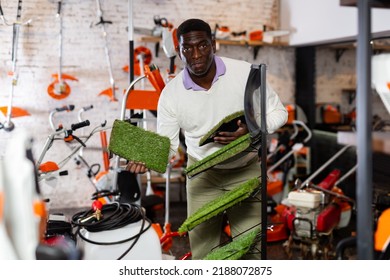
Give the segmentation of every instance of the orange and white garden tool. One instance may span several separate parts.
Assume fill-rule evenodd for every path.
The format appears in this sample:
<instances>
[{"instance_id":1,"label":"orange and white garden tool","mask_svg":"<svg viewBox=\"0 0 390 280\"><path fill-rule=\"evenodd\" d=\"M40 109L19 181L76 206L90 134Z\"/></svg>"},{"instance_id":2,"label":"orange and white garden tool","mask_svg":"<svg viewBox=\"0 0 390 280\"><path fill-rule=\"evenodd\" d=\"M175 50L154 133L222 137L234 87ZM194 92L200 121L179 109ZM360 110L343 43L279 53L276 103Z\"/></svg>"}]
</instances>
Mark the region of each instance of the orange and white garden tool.
<instances>
[{"instance_id":1,"label":"orange and white garden tool","mask_svg":"<svg viewBox=\"0 0 390 280\"><path fill-rule=\"evenodd\" d=\"M170 64L167 75L168 73L167 81L170 81L175 75L176 66L175 63L175 59L177 55L176 50L178 46L178 42L176 34L178 29L174 28L171 24L168 24L168 26L163 26L162 33L162 44L165 55L169 58L170 62Z\"/></svg>"},{"instance_id":2,"label":"orange and white garden tool","mask_svg":"<svg viewBox=\"0 0 390 280\"><path fill-rule=\"evenodd\" d=\"M105 51L108 68L111 87L106 89L99 93L99 96L104 95L109 97L110 101L117 101L116 95L115 93L118 88L115 85L115 81L113 75L111 62L107 41L107 33L105 29L105 24L112 24L112 21L107 21L103 19L103 14L101 9L100 0L96 0L97 8L97 15L99 19L99 22L95 24L101 26L101 27L104 40L104 49Z\"/></svg>"},{"instance_id":3,"label":"orange and white garden tool","mask_svg":"<svg viewBox=\"0 0 390 280\"><path fill-rule=\"evenodd\" d=\"M62 18L61 13L62 3L60 0L58 3L58 8L56 16L59 21L59 66L58 73L53 74L52 77L54 79L52 83L48 86L47 91L50 97L59 100L63 99L69 96L71 92L71 88L65 80L78 81L78 79L68 74L62 73Z\"/></svg>"},{"instance_id":4,"label":"orange and white garden tool","mask_svg":"<svg viewBox=\"0 0 390 280\"><path fill-rule=\"evenodd\" d=\"M30 115L29 112L21 108L15 107L13 105L13 99L15 87L18 81L18 72L16 66L17 58L18 42L20 26L29 24L31 20L25 22L21 22L22 1L19 0L18 3L16 20L14 23L10 24L6 21L0 3L0 18L4 24L9 26L13 26L12 56L12 70L8 72L8 75L11 79L11 93L9 96L8 106L0 107L0 111L1 111L5 117L5 121L0 123L0 129L4 128L3 129L8 132L14 130L14 124L11 119L12 118Z\"/></svg>"},{"instance_id":5,"label":"orange and white garden tool","mask_svg":"<svg viewBox=\"0 0 390 280\"><path fill-rule=\"evenodd\" d=\"M143 75L142 70L143 65L148 65L151 63L152 59L152 54L150 49L144 46L140 46L134 49L134 74L137 76ZM129 65L127 65L122 68L125 72L129 73L130 69ZM141 55L142 60L139 58Z\"/></svg>"}]
</instances>

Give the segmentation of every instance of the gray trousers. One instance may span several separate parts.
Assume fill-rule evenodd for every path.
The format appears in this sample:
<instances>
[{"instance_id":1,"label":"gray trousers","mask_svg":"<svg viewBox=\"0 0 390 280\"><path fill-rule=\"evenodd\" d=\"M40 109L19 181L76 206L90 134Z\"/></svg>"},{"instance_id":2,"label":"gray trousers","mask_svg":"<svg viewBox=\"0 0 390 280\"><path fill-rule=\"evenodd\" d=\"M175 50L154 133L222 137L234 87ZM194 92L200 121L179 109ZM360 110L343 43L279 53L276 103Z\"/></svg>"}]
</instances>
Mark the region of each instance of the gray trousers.
<instances>
[{"instance_id":1,"label":"gray trousers","mask_svg":"<svg viewBox=\"0 0 390 280\"><path fill-rule=\"evenodd\" d=\"M228 191L254 177L260 177L261 174L260 163L255 159L247 165L239 168L226 170L213 168L205 171L187 180L186 186L187 190L187 210L189 216L206 203L219 197ZM192 256L192 260L202 259L214 248L220 246L223 227L223 216L220 214L198 225L188 233L189 237ZM261 192L259 192L256 197L251 197L241 202L226 210L227 217L230 227L231 234L233 238L239 234L254 228L256 226L260 227L261 219ZM254 251L243 257L246 259L260 259L261 255L260 250L260 242L258 242ZM194 163L194 159L189 157L187 165L189 166Z\"/></svg>"}]
</instances>

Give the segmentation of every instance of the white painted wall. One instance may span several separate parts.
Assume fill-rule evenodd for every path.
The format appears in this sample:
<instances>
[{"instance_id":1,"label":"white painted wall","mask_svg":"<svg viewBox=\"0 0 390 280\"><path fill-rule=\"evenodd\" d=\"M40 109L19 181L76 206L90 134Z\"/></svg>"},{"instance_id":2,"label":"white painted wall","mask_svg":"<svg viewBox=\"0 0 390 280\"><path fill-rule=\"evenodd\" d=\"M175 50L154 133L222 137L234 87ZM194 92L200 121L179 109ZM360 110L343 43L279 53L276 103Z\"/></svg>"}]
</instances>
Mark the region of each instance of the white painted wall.
<instances>
[{"instance_id":1,"label":"white painted wall","mask_svg":"<svg viewBox=\"0 0 390 280\"><path fill-rule=\"evenodd\" d=\"M336 40L357 35L358 20L357 15L358 8L354 7L350 7L340 6L340 0L281 0L281 28L292 31L289 38L289 44L293 46L317 43L323 41ZM372 27L371 29L373 33L390 30L390 9L386 9L372 8Z\"/></svg>"}]
</instances>

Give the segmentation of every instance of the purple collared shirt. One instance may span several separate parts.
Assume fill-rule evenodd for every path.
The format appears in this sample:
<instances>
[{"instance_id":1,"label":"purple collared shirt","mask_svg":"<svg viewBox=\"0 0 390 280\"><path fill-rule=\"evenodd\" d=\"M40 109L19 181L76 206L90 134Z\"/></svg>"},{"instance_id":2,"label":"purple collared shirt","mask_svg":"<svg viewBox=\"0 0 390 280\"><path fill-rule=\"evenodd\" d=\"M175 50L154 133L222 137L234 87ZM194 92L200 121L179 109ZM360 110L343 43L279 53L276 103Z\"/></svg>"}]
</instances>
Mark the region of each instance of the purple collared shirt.
<instances>
[{"instance_id":1,"label":"purple collared shirt","mask_svg":"<svg viewBox=\"0 0 390 280\"><path fill-rule=\"evenodd\" d=\"M195 91L205 91L206 89L194 83L190 76L188 71L186 67L183 73L183 82L184 86L187 90L191 89ZM212 83L213 84L217 81L220 76L224 75L226 71L226 67L224 63L221 58L215 55L214 54L214 58L216 65L216 73Z\"/></svg>"}]
</instances>

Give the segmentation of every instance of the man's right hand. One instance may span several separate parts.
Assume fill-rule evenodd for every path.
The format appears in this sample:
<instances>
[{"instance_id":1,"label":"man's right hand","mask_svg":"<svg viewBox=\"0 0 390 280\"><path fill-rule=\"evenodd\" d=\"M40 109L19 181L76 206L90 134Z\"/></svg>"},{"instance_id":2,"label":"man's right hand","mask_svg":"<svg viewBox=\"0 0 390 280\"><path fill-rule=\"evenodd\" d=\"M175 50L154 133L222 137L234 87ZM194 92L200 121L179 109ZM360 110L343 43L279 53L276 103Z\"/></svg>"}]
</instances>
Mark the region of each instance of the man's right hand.
<instances>
[{"instance_id":1,"label":"man's right hand","mask_svg":"<svg viewBox=\"0 0 390 280\"><path fill-rule=\"evenodd\" d=\"M130 161L126 166L125 170L130 172L138 174L142 174L148 171L144 163L140 162L138 162Z\"/></svg>"}]
</instances>

